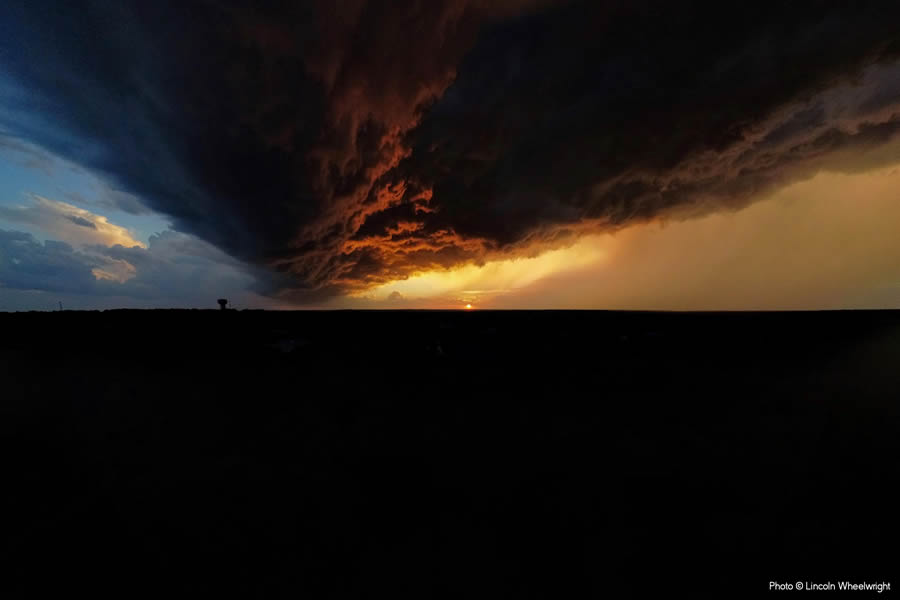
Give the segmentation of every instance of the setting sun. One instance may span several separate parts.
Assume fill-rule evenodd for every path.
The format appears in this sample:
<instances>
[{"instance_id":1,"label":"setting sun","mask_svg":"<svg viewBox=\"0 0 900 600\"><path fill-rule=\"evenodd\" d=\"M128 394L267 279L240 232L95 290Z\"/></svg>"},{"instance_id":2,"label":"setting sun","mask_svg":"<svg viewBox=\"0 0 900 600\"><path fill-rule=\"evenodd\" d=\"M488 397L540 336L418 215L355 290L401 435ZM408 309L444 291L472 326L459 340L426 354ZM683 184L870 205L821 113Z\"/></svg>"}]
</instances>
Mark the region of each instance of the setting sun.
<instances>
[{"instance_id":1,"label":"setting sun","mask_svg":"<svg viewBox=\"0 0 900 600\"><path fill-rule=\"evenodd\" d=\"M471 309L473 308L471 304L466 304L465 309Z\"/></svg>"}]
</instances>

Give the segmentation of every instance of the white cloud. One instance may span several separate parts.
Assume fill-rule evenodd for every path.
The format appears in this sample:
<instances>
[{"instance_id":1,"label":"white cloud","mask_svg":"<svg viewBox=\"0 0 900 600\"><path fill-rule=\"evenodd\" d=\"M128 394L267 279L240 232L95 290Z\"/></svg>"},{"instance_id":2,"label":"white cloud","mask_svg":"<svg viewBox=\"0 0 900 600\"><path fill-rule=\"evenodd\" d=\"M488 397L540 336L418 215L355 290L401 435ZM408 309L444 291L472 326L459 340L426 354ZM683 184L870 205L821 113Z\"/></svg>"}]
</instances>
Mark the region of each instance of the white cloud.
<instances>
[{"instance_id":1,"label":"white cloud","mask_svg":"<svg viewBox=\"0 0 900 600\"><path fill-rule=\"evenodd\" d=\"M11 207L0 206L0 219L13 223L30 225L55 240L61 240L74 245L85 246L91 245L135 247L146 248L146 244L136 240L128 229L109 222L107 218L70 204L50 199L30 193L31 204Z\"/></svg>"},{"instance_id":2,"label":"white cloud","mask_svg":"<svg viewBox=\"0 0 900 600\"><path fill-rule=\"evenodd\" d=\"M0 310L52 309L60 300L68 308L116 308L199 307L216 308L216 298L226 297L237 307L279 307L278 303L251 291L257 282L256 272L207 243L190 235L169 230L152 236L145 247L104 246L99 244L77 248L65 242L49 240L42 242L27 232L0 230Z\"/></svg>"},{"instance_id":3,"label":"white cloud","mask_svg":"<svg viewBox=\"0 0 900 600\"><path fill-rule=\"evenodd\" d=\"M96 279L123 283L136 276L136 268L131 264L125 260L103 257L105 264L92 268L92 273Z\"/></svg>"}]
</instances>

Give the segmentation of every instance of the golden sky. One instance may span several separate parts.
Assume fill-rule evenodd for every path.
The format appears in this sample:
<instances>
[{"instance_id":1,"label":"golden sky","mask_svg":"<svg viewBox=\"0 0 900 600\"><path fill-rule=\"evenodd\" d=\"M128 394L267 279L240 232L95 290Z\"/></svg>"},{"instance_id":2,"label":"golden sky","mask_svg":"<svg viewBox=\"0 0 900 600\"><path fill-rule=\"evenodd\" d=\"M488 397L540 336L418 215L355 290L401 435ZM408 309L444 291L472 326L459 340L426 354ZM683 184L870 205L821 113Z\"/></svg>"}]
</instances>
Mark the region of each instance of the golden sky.
<instances>
[{"instance_id":1,"label":"golden sky","mask_svg":"<svg viewBox=\"0 0 900 600\"><path fill-rule=\"evenodd\" d=\"M823 172L807 180L792 184L740 211L718 213L693 219L632 226L615 233L584 237L574 245L534 257L493 262L446 271L434 271L368 291L360 297L338 300L333 306L419 308L461 308L470 302L475 308L516 308L694 310L900 308L900 245L896 234L900 219L900 165L851 174Z\"/></svg>"}]
</instances>

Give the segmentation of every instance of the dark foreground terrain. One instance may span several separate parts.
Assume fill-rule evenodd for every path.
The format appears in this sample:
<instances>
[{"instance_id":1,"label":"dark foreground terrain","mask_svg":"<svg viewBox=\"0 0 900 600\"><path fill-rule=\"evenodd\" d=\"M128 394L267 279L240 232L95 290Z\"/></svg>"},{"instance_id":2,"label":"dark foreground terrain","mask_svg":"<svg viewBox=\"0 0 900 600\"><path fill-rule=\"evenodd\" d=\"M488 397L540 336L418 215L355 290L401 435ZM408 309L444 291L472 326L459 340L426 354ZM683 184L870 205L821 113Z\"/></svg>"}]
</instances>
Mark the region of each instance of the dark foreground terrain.
<instances>
[{"instance_id":1,"label":"dark foreground terrain","mask_svg":"<svg viewBox=\"0 0 900 600\"><path fill-rule=\"evenodd\" d=\"M412 598L765 597L770 581L890 581L897 589L900 491L900 313L667 314L583 312L313 312L116 311L0 314L1 596L10 597L375 598Z\"/></svg>"}]
</instances>

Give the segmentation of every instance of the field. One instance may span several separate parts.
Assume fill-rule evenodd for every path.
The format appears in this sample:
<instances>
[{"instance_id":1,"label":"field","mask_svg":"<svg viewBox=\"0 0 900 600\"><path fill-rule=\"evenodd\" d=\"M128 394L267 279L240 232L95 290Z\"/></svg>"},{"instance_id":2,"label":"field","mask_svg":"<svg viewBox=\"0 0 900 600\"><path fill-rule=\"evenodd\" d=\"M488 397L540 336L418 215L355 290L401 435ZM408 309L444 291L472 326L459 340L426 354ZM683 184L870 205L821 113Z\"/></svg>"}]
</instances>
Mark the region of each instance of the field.
<instances>
[{"instance_id":1,"label":"field","mask_svg":"<svg viewBox=\"0 0 900 600\"><path fill-rule=\"evenodd\" d=\"M456 312L68 311L0 314L0 427L3 477L0 593L7 597L42 597L86 591L89 596L368 598L385 591L392 598L566 598L682 595L719 598L767 595L769 581L886 581L896 572L900 467L900 312L688 314L592 312Z\"/></svg>"}]
</instances>

